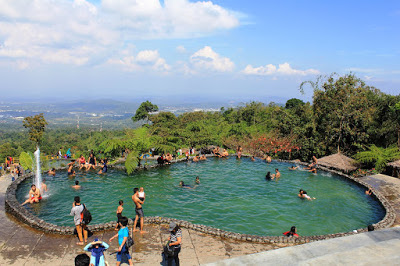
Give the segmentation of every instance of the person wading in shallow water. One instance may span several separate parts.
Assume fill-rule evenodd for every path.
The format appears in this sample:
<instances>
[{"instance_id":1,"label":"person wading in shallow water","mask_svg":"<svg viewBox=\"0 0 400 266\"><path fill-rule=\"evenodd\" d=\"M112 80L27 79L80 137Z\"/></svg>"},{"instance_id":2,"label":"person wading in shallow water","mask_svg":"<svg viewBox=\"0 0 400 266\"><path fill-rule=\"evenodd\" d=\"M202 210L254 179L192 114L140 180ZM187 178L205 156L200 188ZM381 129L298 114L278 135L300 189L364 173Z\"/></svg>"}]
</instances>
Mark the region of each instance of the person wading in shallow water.
<instances>
[{"instance_id":1,"label":"person wading in shallow water","mask_svg":"<svg viewBox=\"0 0 400 266\"><path fill-rule=\"evenodd\" d=\"M144 213L142 208L142 204L145 203L139 199L139 190L138 188L134 188L133 193L134 191L134 195L132 196L132 200L133 200L136 206L135 208L136 216L134 222L133 232L137 231L136 226L139 219L140 219L140 233L147 233L143 230L144 218Z\"/></svg>"}]
</instances>

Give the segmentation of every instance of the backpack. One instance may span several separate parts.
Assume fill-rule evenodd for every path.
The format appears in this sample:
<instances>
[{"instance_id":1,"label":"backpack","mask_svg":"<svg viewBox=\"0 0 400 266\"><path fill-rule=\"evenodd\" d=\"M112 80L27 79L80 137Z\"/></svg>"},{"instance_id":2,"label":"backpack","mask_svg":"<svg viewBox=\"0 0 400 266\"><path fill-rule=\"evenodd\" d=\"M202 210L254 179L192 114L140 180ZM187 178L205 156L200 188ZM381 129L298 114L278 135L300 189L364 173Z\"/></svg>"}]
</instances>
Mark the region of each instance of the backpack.
<instances>
[{"instance_id":1,"label":"backpack","mask_svg":"<svg viewBox=\"0 0 400 266\"><path fill-rule=\"evenodd\" d=\"M129 248L132 246L133 246L134 242L134 241L130 235L129 234L125 243L126 247Z\"/></svg>"},{"instance_id":2,"label":"backpack","mask_svg":"<svg viewBox=\"0 0 400 266\"><path fill-rule=\"evenodd\" d=\"M168 257L173 257L175 253L175 247L173 246L169 246L170 242L169 240L164 247L164 254Z\"/></svg>"},{"instance_id":3,"label":"backpack","mask_svg":"<svg viewBox=\"0 0 400 266\"><path fill-rule=\"evenodd\" d=\"M90 211L86 208L85 204L82 204L84 208L81 213L81 220L82 224L86 224L86 225L90 223L92 219L92 217Z\"/></svg>"}]
</instances>

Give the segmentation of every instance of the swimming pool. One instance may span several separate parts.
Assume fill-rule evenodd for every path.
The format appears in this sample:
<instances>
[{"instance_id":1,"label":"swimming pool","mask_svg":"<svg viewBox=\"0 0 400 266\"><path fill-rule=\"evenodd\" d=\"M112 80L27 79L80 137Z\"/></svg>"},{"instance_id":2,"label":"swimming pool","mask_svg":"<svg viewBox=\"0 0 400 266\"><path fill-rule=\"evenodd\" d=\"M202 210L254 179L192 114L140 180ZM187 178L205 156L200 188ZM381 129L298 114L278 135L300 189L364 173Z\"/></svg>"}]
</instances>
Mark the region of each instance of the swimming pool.
<instances>
[{"instance_id":1,"label":"swimming pool","mask_svg":"<svg viewBox=\"0 0 400 266\"><path fill-rule=\"evenodd\" d=\"M239 233L259 235L280 235L293 225L297 226L299 235L316 235L346 232L378 222L384 217L385 211L377 200L364 194L363 188L339 176L320 171L317 175L303 170L289 171L289 163L275 162L268 164L260 160L253 162L248 158L237 159L231 157L227 159L210 158L206 161L198 162L183 162L145 171L140 171L131 176L117 170L111 170L105 175L98 175L94 172L78 171L75 178L67 178L66 170L53 177L45 176L50 193L39 204L26 206L27 209L45 221L59 225L73 226L73 218L69 215L74 196L80 196L92 214L94 224L116 220L116 209L120 199L125 200L123 216L134 217L134 207L131 198L133 188L143 186L146 193L146 201L143 207L146 216L161 216L175 218ZM32 180L26 180L18 187L17 198L19 202L24 202ZM277 181L265 181L266 171L274 172L274 168L279 168L283 176ZM298 199L297 194L300 187L317 199L313 201ZM200 177L201 184L193 189L180 188L178 184L182 179L185 183L193 186L196 175ZM76 178L82 184L81 190L75 190L71 188Z\"/></svg>"}]
</instances>

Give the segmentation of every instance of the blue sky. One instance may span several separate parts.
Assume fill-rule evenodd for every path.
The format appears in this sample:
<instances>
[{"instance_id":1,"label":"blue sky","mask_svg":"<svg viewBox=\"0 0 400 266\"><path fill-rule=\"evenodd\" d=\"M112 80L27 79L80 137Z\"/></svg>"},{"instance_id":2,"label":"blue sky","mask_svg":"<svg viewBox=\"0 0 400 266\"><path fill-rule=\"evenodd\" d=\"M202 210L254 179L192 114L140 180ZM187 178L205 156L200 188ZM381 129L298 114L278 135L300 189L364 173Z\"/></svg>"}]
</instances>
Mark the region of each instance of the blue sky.
<instances>
[{"instance_id":1,"label":"blue sky","mask_svg":"<svg viewBox=\"0 0 400 266\"><path fill-rule=\"evenodd\" d=\"M299 93L299 84L305 80L315 80L318 75L326 75L335 72L342 74L353 72L368 84L391 94L400 94L400 1L313 1L309 0L277 1L245 1L231 0L199 1L177 0L104 0L100 1L70 0L46 1L0 0L0 91L5 99L88 99L109 98L124 100L163 98L215 100L223 101L236 100L284 101L293 97L311 101L312 91L308 90L304 96Z\"/></svg>"}]
</instances>

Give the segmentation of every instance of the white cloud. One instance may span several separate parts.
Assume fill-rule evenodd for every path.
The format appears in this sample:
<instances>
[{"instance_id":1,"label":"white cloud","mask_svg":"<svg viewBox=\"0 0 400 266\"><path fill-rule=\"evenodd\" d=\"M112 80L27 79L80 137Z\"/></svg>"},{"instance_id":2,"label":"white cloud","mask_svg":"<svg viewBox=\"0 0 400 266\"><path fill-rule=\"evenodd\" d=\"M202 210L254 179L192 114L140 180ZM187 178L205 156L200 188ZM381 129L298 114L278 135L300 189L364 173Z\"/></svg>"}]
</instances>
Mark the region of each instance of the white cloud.
<instances>
[{"instance_id":1,"label":"white cloud","mask_svg":"<svg viewBox=\"0 0 400 266\"><path fill-rule=\"evenodd\" d=\"M126 49L121 52L120 58L115 58L108 60L107 64L112 64L119 65L126 71L141 71L149 69L156 71L165 73L169 71L171 68L166 62L165 58L161 58L157 50L145 50L138 52L135 57L130 49Z\"/></svg>"},{"instance_id":2,"label":"white cloud","mask_svg":"<svg viewBox=\"0 0 400 266\"><path fill-rule=\"evenodd\" d=\"M184 46L180 45L176 47L176 51L180 53L185 53L186 52L186 48Z\"/></svg>"},{"instance_id":3,"label":"white cloud","mask_svg":"<svg viewBox=\"0 0 400 266\"><path fill-rule=\"evenodd\" d=\"M0 0L0 57L13 63L18 60L27 64L49 64L58 63L76 65L88 64L93 61L97 63L106 62L110 59L109 55L118 51L127 44L139 39L187 38L210 35L220 30L228 30L239 25L238 15L210 1L191 2L187 0L165 0L162 5L159 0L103 0L97 4L93 4L86 0L38 0L34 1L22 0ZM152 62L160 68L168 69L166 62L153 54ZM139 58L135 63L144 62L143 60L150 60L143 50L143 55L138 54Z\"/></svg>"},{"instance_id":4,"label":"white cloud","mask_svg":"<svg viewBox=\"0 0 400 266\"><path fill-rule=\"evenodd\" d=\"M263 76L270 75L299 75L303 76L308 75L316 75L320 74L320 71L313 69L301 70L293 69L290 65L290 64L286 62L287 63L279 64L278 67L277 67L271 64L270 64L263 66L258 67L254 67L251 65L247 65L243 71L241 72L247 75L259 75Z\"/></svg>"},{"instance_id":5,"label":"white cloud","mask_svg":"<svg viewBox=\"0 0 400 266\"><path fill-rule=\"evenodd\" d=\"M234 68L234 64L229 58L220 56L218 53L214 52L210 46L205 46L205 47L199 50L193 54L190 58L190 62L194 68L201 70L213 70L223 72L232 71Z\"/></svg>"}]
</instances>

